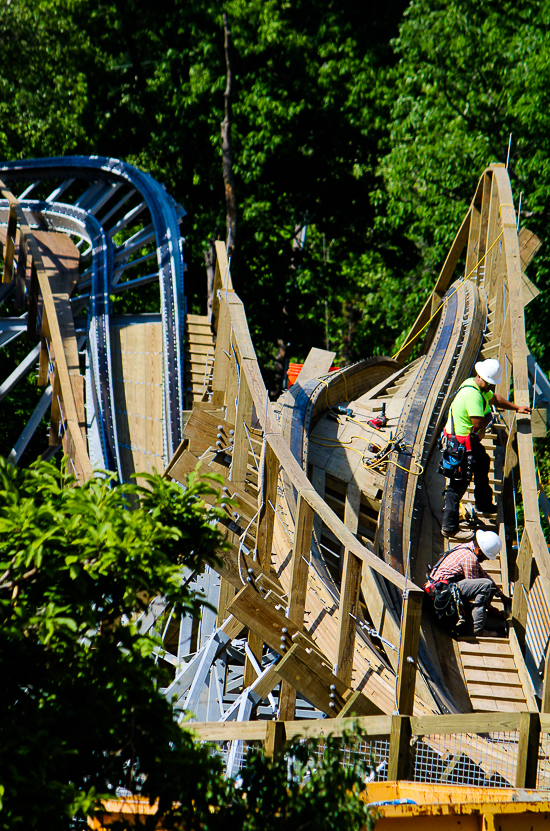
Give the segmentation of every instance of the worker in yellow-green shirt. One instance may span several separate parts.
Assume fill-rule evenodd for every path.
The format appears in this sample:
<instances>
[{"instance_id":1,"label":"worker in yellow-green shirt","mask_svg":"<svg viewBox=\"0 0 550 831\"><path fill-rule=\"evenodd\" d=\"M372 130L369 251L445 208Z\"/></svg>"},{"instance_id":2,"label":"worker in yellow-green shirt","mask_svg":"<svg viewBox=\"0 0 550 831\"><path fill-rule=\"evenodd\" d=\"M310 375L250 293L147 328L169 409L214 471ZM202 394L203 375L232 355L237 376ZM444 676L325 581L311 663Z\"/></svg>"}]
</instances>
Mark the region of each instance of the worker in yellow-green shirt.
<instances>
[{"instance_id":1,"label":"worker in yellow-green shirt","mask_svg":"<svg viewBox=\"0 0 550 831\"><path fill-rule=\"evenodd\" d=\"M493 387L500 382L502 373L500 363L495 359L489 359L475 364L476 377L467 379L460 387L452 402L444 432L448 436L455 435L460 444L464 445L466 451L455 478L449 478L445 495L445 505L441 532L444 537L467 541L473 538L473 530L459 530L459 504L473 476L476 514L491 515L497 512L488 478L490 459L481 442L485 434L485 430L492 418L491 405L499 409L511 410L521 413L531 413L531 407L519 406L496 394Z\"/></svg>"}]
</instances>

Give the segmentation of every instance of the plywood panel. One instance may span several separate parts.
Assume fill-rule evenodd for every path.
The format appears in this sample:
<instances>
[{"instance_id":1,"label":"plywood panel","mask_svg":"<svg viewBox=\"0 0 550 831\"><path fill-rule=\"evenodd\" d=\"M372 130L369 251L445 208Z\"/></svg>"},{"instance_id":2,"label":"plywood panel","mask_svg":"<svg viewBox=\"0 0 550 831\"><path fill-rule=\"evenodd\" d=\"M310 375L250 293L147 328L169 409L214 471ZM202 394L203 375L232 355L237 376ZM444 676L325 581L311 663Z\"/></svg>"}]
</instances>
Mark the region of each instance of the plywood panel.
<instances>
[{"instance_id":1,"label":"plywood panel","mask_svg":"<svg viewBox=\"0 0 550 831\"><path fill-rule=\"evenodd\" d=\"M124 478L128 479L132 473L162 471L166 464L163 445L163 389L162 366L162 323L136 323L126 326L120 319L111 328L115 391L115 405L120 452Z\"/></svg>"}]
</instances>

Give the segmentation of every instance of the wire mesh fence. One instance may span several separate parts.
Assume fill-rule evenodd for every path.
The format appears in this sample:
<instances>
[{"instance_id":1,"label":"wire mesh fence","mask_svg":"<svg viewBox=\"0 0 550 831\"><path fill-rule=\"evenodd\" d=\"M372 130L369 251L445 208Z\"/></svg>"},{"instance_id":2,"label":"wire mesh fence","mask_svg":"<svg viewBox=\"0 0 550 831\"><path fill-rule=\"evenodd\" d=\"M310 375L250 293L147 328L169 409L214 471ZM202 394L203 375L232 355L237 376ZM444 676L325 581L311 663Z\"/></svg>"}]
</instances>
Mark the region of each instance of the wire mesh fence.
<instances>
[{"instance_id":1,"label":"wire mesh fence","mask_svg":"<svg viewBox=\"0 0 550 831\"><path fill-rule=\"evenodd\" d=\"M377 738L373 737L372 741L368 739L340 745L340 764L345 767L349 767L360 761L366 764L371 770L367 781L387 781L390 742L389 738ZM315 752L318 758L322 758L327 746L322 740L317 744Z\"/></svg>"},{"instance_id":2,"label":"wire mesh fence","mask_svg":"<svg viewBox=\"0 0 550 831\"><path fill-rule=\"evenodd\" d=\"M262 742L249 741L236 739L227 741L215 741L207 743L211 746L211 752L221 757L226 773L227 777L231 776L235 777L246 764L249 753L254 748L262 747Z\"/></svg>"},{"instance_id":3,"label":"wire mesh fence","mask_svg":"<svg viewBox=\"0 0 550 831\"><path fill-rule=\"evenodd\" d=\"M435 782L483 787L506 788L514 786L517 768L519 731L481 733L480 734L460 733L414 736L411 758L410 778L417 782Z\"/></svg>"},{"instance_id":4,"label":"wire mesh fence","mask_svg":"<svg viewBox=\"0 0 550 831\"><path fill-rule=\"evenodd\" d=\"M550 734L545 732L541 732L540 736L536 786L537 788L546 789L550 789Z\"/></svg>"}]
</instances>

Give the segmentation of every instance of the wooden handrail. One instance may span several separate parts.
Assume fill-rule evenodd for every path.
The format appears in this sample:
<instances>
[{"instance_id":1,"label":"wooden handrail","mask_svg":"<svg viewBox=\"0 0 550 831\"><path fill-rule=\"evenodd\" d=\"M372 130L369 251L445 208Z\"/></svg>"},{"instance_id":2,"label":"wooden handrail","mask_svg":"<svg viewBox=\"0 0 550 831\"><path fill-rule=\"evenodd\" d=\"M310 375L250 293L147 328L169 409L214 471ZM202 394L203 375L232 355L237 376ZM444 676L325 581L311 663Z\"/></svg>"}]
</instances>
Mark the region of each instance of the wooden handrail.
<instances>
[{"instance_id":1,"label":"wooden handrail","mask_svg":"<svg viewBox=\"0 0 550 831\"><path fill-rule=\"evenodd\" d=\"M406 589L412 593L423 593L421 589L378 557L371 548L361 544L315 490L305 473L292 454L283 436L273 410L273 405L268 401L267 392L251 340L243 304L239 297L232 291L226 296L221 294L219 300L220 314L227 314L229 325L228 349L224 346L216 347L215 367L220 353L223 349L230 354L233 349L250 391L258 420L269 445L296 491L302 498L338 538L342 545L367 564L381 576L387 579L401 591Z\"/></svg>"},{"instance_id":2,"label":"wooden handrail","mask_svg":"<svg viewBox=\"0 0 550 831\"><path fill-rule=\"evenodd\" d=\"M411 754L415 752L412 737L429 737L436 747L454 734L483 735L490 733L517 733L517 752L514 785L521 788L537 786L537 775L540 733L550 733L550 715L526 712L493 712L426 716L371 716L356 718L337 718L329 720L313 720L285 721L280 723L279 753L285 740L298 739L322 739L328 736L341 737L344 733L353 736L356 725L369 740L386 739L389 743L388 766L388 780L410 779ZM266 721L235 722L185 723L181 727L194 733L197 739L208 742L233 741L257 742L263 745L266 753L270 753L270 741L274 723ZM511 768L507 750L502 755L498 744L487 743L485 752L478 747L478 754L486 757L496 768L501 760L506 772ZM463 743L458 741L460 754L465 752ZM515 743L516 739L511 737L510 742Z\"/></svg>"}]
</instances>

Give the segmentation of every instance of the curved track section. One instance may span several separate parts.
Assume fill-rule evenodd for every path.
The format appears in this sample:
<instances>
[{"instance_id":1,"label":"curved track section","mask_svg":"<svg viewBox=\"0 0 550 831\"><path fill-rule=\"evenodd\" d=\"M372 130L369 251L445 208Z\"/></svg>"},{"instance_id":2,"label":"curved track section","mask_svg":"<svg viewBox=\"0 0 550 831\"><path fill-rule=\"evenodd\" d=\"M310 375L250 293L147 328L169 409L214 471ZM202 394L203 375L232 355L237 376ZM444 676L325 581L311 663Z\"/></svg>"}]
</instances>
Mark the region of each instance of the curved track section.
<instances>
[{"instance_id":1,"label":"curved track section","mask_svg":"<svg viewBox=\"0 0 550 831\"><path fill-rule=\"evenodd\" d=\"M82 275L80 289L91 286L89 317L89 339L94 390L93 395L103 454L102 465L122 476L115 415L109 323L111 292L123 289L136 289L154 279L159 279L163 330L164 442L166 458L170 457L181 440L182 430L181 414L184 400L183 379L183 351L185 304L183 289L183 262L179 220L185 213L153 178L120 160L96 157L62 157L3 163L0 174L6 182L33 180L22 196L27 196L44 179L64 180L43 203L26 201L24 207L45 211L54 228L78 235L89 244L93 263ZM129 268L142 260L150 259L152 255L134 256L154 241L158 272L123 283ZM72 205L57 201L76 179L91 183ZM117 246L112 241L118 232L123 235L136 219L144 216L146 210L151 220ZM95 216L123 186L127 194L99 222ZM129 198L128 189L132 197L138 196L139 203L118 220L122 206ZM107 223L113 216L117 222L109 227Z\"/></svg>"}]
</instances>

